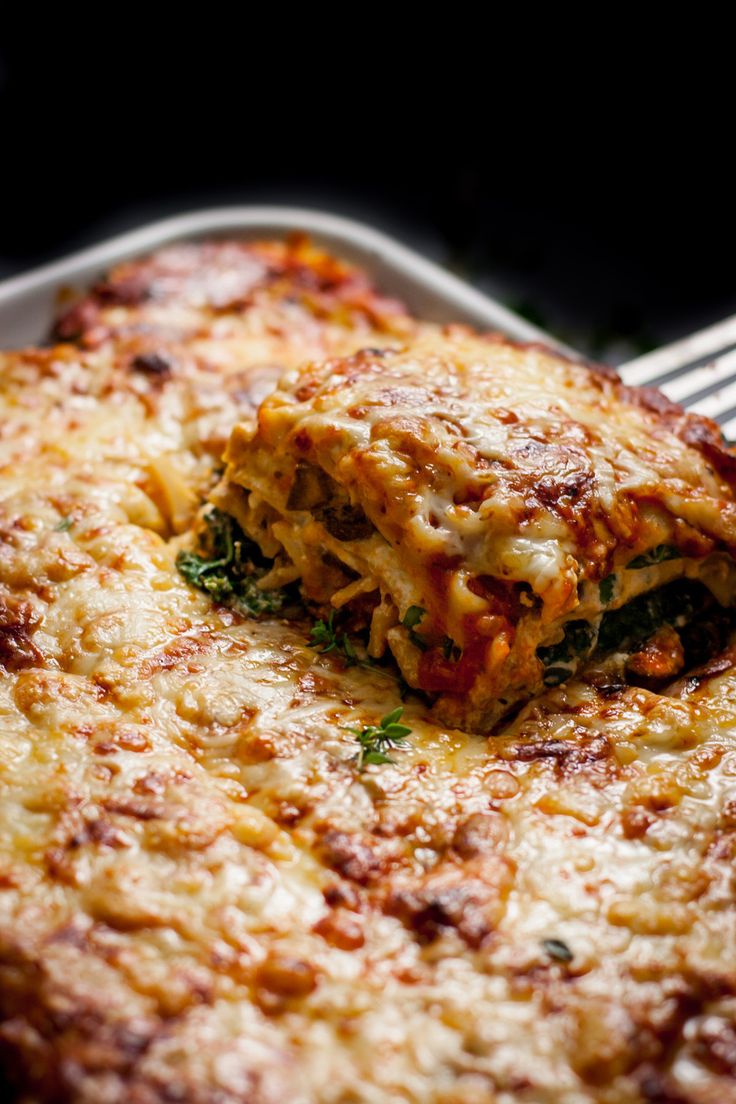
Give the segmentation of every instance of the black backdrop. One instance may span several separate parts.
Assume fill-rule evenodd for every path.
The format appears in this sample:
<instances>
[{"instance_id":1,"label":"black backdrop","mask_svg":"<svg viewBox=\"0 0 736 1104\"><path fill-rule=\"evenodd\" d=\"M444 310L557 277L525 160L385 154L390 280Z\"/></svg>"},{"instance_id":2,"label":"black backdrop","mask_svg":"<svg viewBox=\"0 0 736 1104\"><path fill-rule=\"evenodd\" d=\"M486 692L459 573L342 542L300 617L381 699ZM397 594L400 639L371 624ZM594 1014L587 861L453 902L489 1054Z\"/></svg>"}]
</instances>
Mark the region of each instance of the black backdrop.
<instances>
[{"instance_id":1,"label":"black backdrop","mask_svg":"<svg viewBox=\"0 0 736 1104\"><path fill-rule=\"evenodd\" d=\"M108 13L91 50L71 17L43 35L6 33L0 45L0 277L150 218L223 202L293 202L363 217L424 250L587 351L616 361L736 311L736 233L730 148L731 92L718 93L710 74L706 97L696 101L698 79L679 56L671 72L653 77L647 57L619 57L616 79L596 52L573 50L567 60L544 49L500 62L487 51L482 65L457 53L458 36L449 34L446 56L435 52L445 33L440 27L433 55L417 46L412 67L402 51L369 47L358 54L354 37L337 51L328 39L304 44L291 26L282 43L271 35L195 34L185 50L140 28L122 42ZM725 111L725 123L714 114L717 101Z\"/></svg>"}]
</instances>

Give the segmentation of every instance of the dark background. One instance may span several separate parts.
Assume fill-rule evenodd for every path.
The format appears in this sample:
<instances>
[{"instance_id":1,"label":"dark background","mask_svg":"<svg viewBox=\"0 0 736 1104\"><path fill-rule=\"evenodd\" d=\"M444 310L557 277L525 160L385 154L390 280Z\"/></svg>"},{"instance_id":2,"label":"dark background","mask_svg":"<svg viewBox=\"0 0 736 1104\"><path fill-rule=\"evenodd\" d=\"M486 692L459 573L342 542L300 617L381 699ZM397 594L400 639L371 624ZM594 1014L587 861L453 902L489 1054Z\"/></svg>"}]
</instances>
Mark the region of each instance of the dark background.
<instances>
[{"instance_id":1,"label":"dark background","mask_svg":"<svg viewBox=\"0 0 736 1104\"><path fill-rule=\"evenodd\" d=\"M4 32L0 45L0 278L154 217L220 203L289 202L346 213L374 223L436 258L588 353L618 361L736 312L736 227L731 145L734 122L728 72L711 53L704 78L694 70L692 54L682 53L654 73L650 46L604 61L595 38L560 55L540 35L535 49L498 49L474 27L435 31L432 42L400 47L386 42L357 51L356 32L338 47L327 38L303 43L284 11L284 39L229 29L224 11L219 35L197 32L185 47L151 37L143 25L124 41L106 24L98 26L92 50L71 20L43 34ZM466 46L475 36L481 48L468 57Z\"/></svg>"}]
</instances>

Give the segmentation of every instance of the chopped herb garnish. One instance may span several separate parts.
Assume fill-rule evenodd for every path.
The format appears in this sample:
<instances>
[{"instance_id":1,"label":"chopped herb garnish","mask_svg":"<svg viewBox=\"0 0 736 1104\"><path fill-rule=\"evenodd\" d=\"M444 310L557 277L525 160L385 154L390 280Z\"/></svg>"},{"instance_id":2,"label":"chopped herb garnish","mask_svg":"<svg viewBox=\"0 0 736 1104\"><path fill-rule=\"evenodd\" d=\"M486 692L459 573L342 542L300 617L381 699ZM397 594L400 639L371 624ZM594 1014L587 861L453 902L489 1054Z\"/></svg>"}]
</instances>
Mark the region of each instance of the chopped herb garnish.
<instances>
[{"instance_id":1,"label":"chopped herb garnish","mask_svg":"<svg viewBox=\"0 0 736 1104\"><path fill-rule=\"evenodd\" d=\"M353 644L346 632L337 630L334 624L335 611L331 609L327 622L321 619L316 622L310 631L309 646L318 650L319 654L326 654L333 652L339 653L349 666L354 666L360 663Z\"/></svg>"},{"instance_id":2,"label":"chopped herb garnish","mask_svg":"<svg viewBox=\"0 0 736 1104\"><path fill-rule=\"evenodd\" d=\"M73 520L70 516L66 516L55 526L55 530L59 532L65 532L71 529L73 524Z\"/></svg>"},{"instance_id":3,"label":"chopped herb garnish","mask_svg":"<svg viewBox=\"0 0 736 1104\"><path fill-rule=\"evenodd\" d=\"M334 617L335 611L331 610L327 622L322 619L315 622L310 632L309 646L318 649L321 654L326 654L337 649L338 645L338 641L337 634L334 627Z\"/></svg>"},{"instance_id":4,"label":"chopped herb garnish","mask_svg":"<svg viewBox=\"0 0 736 1104\"><path fill-rule=\"evenodd\" d=\"M606 605L611 602L615 588L616 578L616 574L611 574L599 582L599 591L601 604Z\"/></svg>"},{"instance_id":5,"label":"chopped herb garnish","mask_svg":"<svg viewBox=\"0 0 736 1104\"><path fill-rule=\"evenodd\" d=\"M462 650L450 636L444 636L442 644L442 650L445 659L457 661L462 657Z\"/></svg>"},{"instance_id":6,"label":"chopped herb garnish","mask_svg":"<svg viewBox=\"0 0 736 1104\"><path fill-rule=\"evenodd\" d=\"M566 943L558 939L546 939L542 941L542 945L547 954L552 958L563 963L569 963L574 957L573 953Z\"/></svg>"},{"instance_id":7,"label":"chopped herb garnish","mask_svg":"<svg viewBox=\"0 0 736 1104\"><path fill-rule=\"evenodd\" d=\"M368 656L361 658L348 634L334 625L335 611L331 610L327 620L319 619L311 628L308 646L314 648L321 655L333 652L340 655L349 667L355 666L383 674L398 684L399 694L402 699L411 688L402 677L390 669L382 666Z\"/></svg>"},{"instance_id":8,"label":"chopped herb garnish","mask_svg":"<svg viewBox=\"0 0 736 1104\"><path fill-rule=\"evenodd\" d=\"M204 517L207 529L203 539L200 552L181 551L177 558L177 568L187 582L211 595L216 602L231 606L243 614L252 616L280 612L289 598L284 590L264 590L257 583L270 569L272 564L263 557L256 544L246 537L233 518L213 507Z\"/></svg>"},{"instance_id":9,"label":"chopped herb garnish","mask_svg":"<svg viewBox=\"0 0 736 1104\"><path fill-rule=\"evenodd\" d=\"M428 646L422 636L415 631L416 627L424 617L427 611L423 608L417 605L412 605L408 609L401 623L407 628L410 641L418 648L422 651L426 650Z\"/></svg>"},{"instance_id":10,"label":"chopped herb garnish","mask_svg":"<svg viewBox=\"0 0 736 1104\"><path fill-rule=\"evenodd\" d=\"M357 758L357 767L360 772L368 765L381 765L394 762L387 753L387 749L406 747L406 738L411 732L411 728L399 723L403 712L403 707L399 707L382 718L378 726L371 725L362 729L348 728L355 736L360 746Z\"/></svg>"},{"instance_id":11,"label":"chopped herb garnish","mask_svg":"<svg viewBox=\"0 0 736 1104\"><path fill-rule=\"evenodd\" d=\"M666 544L661 544L636 557L627 564L628 569L639 569L658 564L673 559L681 558L682 554L676 547Z\"/></svg>"}]
</instances>

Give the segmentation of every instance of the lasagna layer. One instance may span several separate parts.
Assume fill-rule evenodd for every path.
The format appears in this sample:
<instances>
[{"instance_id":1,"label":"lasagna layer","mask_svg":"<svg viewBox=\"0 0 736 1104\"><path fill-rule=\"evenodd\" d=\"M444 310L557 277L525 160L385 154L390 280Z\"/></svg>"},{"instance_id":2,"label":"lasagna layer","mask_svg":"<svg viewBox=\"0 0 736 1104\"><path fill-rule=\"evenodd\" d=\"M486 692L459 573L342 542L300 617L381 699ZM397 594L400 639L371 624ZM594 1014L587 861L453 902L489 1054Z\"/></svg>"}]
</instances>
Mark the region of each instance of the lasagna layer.
<instances>
[{"instance_id":1,"label":"lasagna layer","mask_svg":"<svg viewBox=\"0 0 736 1104\"><path fill-rule=\"evenodd\" d=\"M491 742L443 725L416 695L402 703L391 673L306 646L310 624L246 619L184 584L175 562L184 542L152 471L163 461L196 497L213 462L209 422L195 403L201 378L177 369L160 385L130 369L124 344L112 340L92 351L64 347L3 356L0 385L0 1068L9 1081L3 1100L53 1104L638 1104L731 1102L736 1071L736 902L733 883L736 831L736 668L729 648L665 693L628 687L602 669L547 691ZM382 764L370 759L378 730L395 736Z\"/></svg>"},{"instance_id":2,"label":"lasagna layer","mask_svg":"<svg viewBox=\"0 0 736 1104\"><path fill-rule=\"evenodd\" d=\"M562 359L547 351L457 331L427 333L402 350L372 350L295 369L260 407L258 420L235 428L228 447L226 476L213 498L267 554L292 563L308 601L324 608L358 607L369 616L370 654L377 658L390 647L408 684L435 696L444 721L485 732L515 703L564 678L596 647L607 615L643 594L682 578L701 581L723 605L731 601L736 577L732 556L736 536L735 457L722 446L715 427L668 405L656 394L625 389L615 376ZM571 622L578 628L571 643L566 635Z\"/></svg>"}]
</instances>

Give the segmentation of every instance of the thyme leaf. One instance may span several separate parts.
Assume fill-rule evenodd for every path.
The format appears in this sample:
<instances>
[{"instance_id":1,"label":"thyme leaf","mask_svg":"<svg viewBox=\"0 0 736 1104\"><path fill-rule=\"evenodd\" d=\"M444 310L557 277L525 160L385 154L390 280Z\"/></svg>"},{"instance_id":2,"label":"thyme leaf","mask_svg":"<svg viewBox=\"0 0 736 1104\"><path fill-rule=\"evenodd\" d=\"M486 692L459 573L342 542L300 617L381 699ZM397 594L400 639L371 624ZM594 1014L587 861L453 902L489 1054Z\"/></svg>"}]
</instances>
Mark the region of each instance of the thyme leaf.
<instances>
[{"instance_id":1,"label":"thyme leaf","mask_svg":"<svg viewBox=\"0 0 736 1104\"><path fill-rule=\"evenodd\" d=\"M400 723L404 708L400 706L382 718L379 725L370 725L361 729L349 727L347 731L352 732L359 744L359 749L356 759L358 771L362 771L367 765L381 765L395 762L387 753L388 749L406 747L406 737L411 734L411 728Z\"/></svg>"},{"instance_id":2,"label":"thyme leaf","mask_svg":"<svg viewBox=\"0 0 736 1104\"><path fill-rule=\"evenodd\" d=\"M358 665L371 666L369 662L361 662L347 633L336 628L334 623L335 611L331 610L327 620L320 619L315 623L310 631L309 646L316 649L320 655L334 652L342 656L348 666L354 666Z\"/></svg>"}]
</instances>

